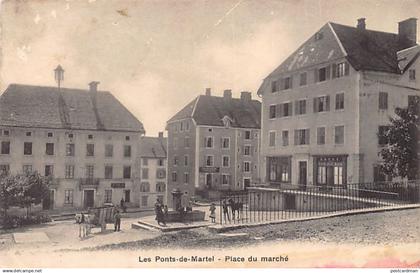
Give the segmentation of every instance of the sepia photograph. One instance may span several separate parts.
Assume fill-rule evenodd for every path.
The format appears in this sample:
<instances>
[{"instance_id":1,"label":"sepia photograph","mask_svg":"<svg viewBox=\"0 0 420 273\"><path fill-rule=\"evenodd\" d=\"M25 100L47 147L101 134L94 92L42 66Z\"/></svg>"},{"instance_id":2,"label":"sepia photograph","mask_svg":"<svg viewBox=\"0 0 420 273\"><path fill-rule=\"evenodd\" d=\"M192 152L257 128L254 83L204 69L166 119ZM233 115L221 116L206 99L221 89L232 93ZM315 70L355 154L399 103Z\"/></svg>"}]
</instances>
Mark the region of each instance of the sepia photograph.
<instances>
[{"instance_id":1,"label":"sepia photograph","mask_svg":"<svg viewBox=\"0 0 420 273\"><path fill-rule=\"evenodd\" d=\"M420 270L420 55L419 34L420 0L33 0L1 0L0 5L0 266L2 273L36 273L51 269L85 269L220 268L380 269L390 273L414 273Z\"/></svg>"}]
</instances>

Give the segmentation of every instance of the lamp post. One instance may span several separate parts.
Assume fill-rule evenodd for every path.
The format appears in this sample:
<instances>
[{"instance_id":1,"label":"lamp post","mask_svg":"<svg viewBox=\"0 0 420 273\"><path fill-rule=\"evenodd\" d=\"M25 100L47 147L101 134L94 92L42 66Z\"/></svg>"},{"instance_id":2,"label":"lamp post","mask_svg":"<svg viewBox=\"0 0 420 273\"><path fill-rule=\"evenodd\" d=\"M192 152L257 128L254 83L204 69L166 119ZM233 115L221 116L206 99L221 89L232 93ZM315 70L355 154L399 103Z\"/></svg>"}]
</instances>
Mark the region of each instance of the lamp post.
<instances>
[{"instance_id":1,"label":"lamp post","mask_svg":"<svg viewBox=\"0 0 420 273\"><path fill-rule=\"evenodd\" d=\"M61 85L61 81L65 80L64 79L64 69L60 66L62 65L58 65L54 70L55 74L55 79L58 85L58 88L60 92L60 90Z\"/></svg>"}]
</instances>

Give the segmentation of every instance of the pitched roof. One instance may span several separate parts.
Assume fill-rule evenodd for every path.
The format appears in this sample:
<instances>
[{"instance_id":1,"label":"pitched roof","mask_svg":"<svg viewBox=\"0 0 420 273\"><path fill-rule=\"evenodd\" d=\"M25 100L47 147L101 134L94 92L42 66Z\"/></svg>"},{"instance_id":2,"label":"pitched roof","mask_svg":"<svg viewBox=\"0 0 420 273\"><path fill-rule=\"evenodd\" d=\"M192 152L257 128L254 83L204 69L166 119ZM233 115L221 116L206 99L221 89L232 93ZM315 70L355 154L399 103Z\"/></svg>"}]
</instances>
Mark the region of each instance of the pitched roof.
<instances>
[{"instance_id":1,"label":"pitched roof","mask_svg":"<svg viewBox=\"0 0 420 273\"><path fill-rule=\"evenodd\" d=\"M416 45L416 46L411 47L398 52L397 54L399 63L399 67L401 71L406 71L411 65L420 55L420 45Z\"/></svg>"},{"instance_id":2,"label":"pitched roof","mask_svg":"<svg viewBox=\"0 0 420 273\"><path fill-rule=\"evenodd\" d=\"M213 96L201 95L192 101L185 107L167 122L188 118L193 118L198 125L217 126L224 126L223 119L227 115L232 121L231 126L238 128L260 128L261 110L261 103L256 100L250 100L234 98L226 98Z\"/></svg>"},{"instance_id":3,"label":"pitched roof","mask_svg":"<svg viewBox=\"0 0 420 273\"><path fill-rule=\"evenodd\" d=\"M282 73L289 72L321 63L327 62L342 57L346 57L355 70L369 70L394 73L400 73L398 65L397 52L410 46L409 41L400 38L398 34L363 29L330 22L326 24L312 36L278 66L268 77ZM316 38L319 34L323 35L321 39Z\"/></svg>"},{"instance_id":4,"label":"pitched roof","mask_svg":"<svg viewBox=\"0 0 420 273\"><path fill-rule=\"evenodd\" d=\"M151 137L142 136L140 139L138 152L140 157L157 158L166 158L167 154L167 138Z\"/></svg>"},{"instance_id":5,"label":"pitched roof","mask_svg":"<svg viewBox=\"0 0 420 273\"><path fill-rule=\"evenodd\" d=\"M0 124L7 126L55 128L94 130L130 131L144 133L144 129L142 123L129 112L111 93L104 91L99 91L92 93L86 90L61 88L62 92L58 92L56 87L35 86L15 84L10 84L0 98Z\"/></svg>"}]
</instances>

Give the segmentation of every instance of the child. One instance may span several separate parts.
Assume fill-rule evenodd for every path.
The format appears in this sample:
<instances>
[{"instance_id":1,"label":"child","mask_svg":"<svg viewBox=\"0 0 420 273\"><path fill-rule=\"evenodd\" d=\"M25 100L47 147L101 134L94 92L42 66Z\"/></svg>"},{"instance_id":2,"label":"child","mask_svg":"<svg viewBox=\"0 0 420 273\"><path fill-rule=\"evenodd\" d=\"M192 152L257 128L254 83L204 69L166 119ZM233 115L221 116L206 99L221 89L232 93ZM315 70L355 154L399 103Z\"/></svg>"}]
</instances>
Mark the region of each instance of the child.
<instances>
[{"instance_id":1,"label":"child","mask_svg":"<svg viewBox=\"0 0 420 273\"><path fill-rule=\"evenodd\" d=\"M216 214L215 213L216 208L214 203L211 203L210 210L210 216L209 216L211 219L212 223L215 223Z\"/></svg>"}]
</instances>

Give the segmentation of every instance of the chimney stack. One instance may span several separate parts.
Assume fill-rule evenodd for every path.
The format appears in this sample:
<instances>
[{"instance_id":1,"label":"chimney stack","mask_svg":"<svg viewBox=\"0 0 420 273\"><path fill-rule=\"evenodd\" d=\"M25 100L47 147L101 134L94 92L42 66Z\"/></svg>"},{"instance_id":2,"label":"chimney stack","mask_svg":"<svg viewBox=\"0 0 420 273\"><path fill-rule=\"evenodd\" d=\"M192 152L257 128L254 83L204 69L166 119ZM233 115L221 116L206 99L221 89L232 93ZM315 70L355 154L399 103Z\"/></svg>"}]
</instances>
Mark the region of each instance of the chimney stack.
<instances>
[{"instance_id":1,"label":"chimney stack","mask_svg":"<svg viewBox=\"0 0 420 273\"><path fill-rule=\"evenodd\" d=\"M97 90L98 84L101 82L93 81L89 83L89 90L92 92L97 92Z\"/></svg>"},{"instance_id":2,"label":"chimney stack","mask_svg":"<svg viewBox=\"0 0 420 273\"><path fill-rule=\"evenodd\" d=\"M163 138L163 132L158 132L158 136L160 139Z\"/></svg>"},{"instance_id":3,"label":"chimney stack","mask_svg":"<svg viewBox=\"0 0 420 273\"><path fill-rule=\"evenodd\" d=\"M224 89L223 98L226 99L231 99L232 97L232 91L229 89L225 90Z\"/></svg>"},{"instance_id":4,"label":"chimney stack","mask_svg":"<svg viewBox=\"0 0 420 273\"><path fill-rule=\"evenodd\" d=\"M400 42L404 42L408 44L403 44L408 47L415 46L417 41L417 18L410 18L405 20L398 23L398 34Z\"/></svg>"},{"instance_id":5,"label":"chimney stack","mask_svg":"<svg viewBox=\"0 0 420 273\"><path fill-rule=\"evenodd\" d=\"M357 28L361 30L365 30L366 28L366 21L365 23L366 18L359 18L357 21Z\"/></svg>"},{"instance_id":6,"label":"chimney stack","mask_svg":"<svg viewBox=\"0 0 420 273\"><path fill-rule=\"evenodd\" d=\"M206 96L211 96L211 88L206 88L205 93Z\"/></svg>"},{"instance_id":7,"label":"chimney stack","mask_svg":"<svg viewBox=\"0 0 420 273\"><path fill-rule=\"evenodd\" d=\"M252 96L251 92L246 91L242 91L241 94L240 98L242 99L240 100L247 101L248 101L248 102L252 100Z\"/></svg>"}]
</instances>

